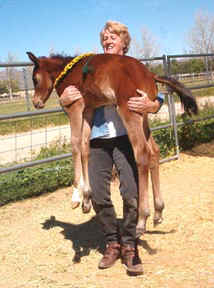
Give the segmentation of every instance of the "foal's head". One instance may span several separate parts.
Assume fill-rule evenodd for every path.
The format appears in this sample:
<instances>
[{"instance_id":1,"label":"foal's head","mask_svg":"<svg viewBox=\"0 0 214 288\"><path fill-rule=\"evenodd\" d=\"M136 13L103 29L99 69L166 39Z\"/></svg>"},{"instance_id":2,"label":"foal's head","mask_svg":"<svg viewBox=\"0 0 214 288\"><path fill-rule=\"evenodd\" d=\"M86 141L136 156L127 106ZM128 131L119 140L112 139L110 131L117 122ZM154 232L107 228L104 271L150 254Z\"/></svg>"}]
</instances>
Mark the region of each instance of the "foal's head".
<instances>
[{"instance_id":1,"label":"foal's head","mask_svg":"<svg viewBox=\"0 0 214 288\"><path fill-rule=\"evenodd\" d=\"M33 53L29 52L27 52L27 54L30 59L34 64L34 66L32 78L34 86L35 92L33 99L33 103L35 107L35 108L39 109L44 108L45 104L45 103L49 97L54 87L54 83L57 76L63 69L66 64L71 57L65 57L58 55L50 57L36 57Z\"/></svg>"},{"instance_id":2,"label":"foal's head","mask_svg":"<svg viewBox=\"0 0 214 288\"><path fill-rule=\"evenodd\" d=\"M48 58L44 57L37 58L35 55L30 52L27 52L28 55L30 59L34 64L34 67L32 76L35 92L32 100L35 107L35 108L39 109L43 108L53 89L53 81L51 76Z\"/></svg>"}]
</instances>

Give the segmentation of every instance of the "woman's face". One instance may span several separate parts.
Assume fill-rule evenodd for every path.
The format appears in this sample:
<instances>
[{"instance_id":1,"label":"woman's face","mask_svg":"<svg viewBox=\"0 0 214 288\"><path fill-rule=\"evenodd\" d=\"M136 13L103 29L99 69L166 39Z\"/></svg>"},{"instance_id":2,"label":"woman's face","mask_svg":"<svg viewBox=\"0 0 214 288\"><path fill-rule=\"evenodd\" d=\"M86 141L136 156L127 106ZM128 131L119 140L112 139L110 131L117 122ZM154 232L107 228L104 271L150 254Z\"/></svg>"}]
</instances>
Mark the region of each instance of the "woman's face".
<instances>
[{"instance_id":1,"label":"woman's face","mask_svg":"<svg viewBox=\"0 0 214 288\"><path fill-rule=\"evenodd\" d=\"M124 44L122 40L119 35L116 34L112 32L107 29L104 32L103 36L103 40L102 42L104 53L115 54L123 55L124 54L123 50Z\"/></svg>"}]
</instances>

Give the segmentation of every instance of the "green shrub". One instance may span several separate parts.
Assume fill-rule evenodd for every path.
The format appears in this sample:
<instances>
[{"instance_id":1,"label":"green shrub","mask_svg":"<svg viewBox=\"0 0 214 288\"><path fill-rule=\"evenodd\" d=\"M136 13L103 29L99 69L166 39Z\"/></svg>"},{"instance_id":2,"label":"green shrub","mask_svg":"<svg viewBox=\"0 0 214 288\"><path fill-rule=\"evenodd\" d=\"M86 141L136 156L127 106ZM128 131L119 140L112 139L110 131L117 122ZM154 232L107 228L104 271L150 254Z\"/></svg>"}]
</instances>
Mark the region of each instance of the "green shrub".
<instances>
[{"instance_id":1,"label":"green shrub","mask_svg":"<svg viewBox=\"0 0 214 288\"><path fill-rule=\"evenodd\" d=\"M199 144L208 142L214 139L214 132L213 134L214 128L214 120L205 120L201 122L196 122L192 124L186 124L182 127L178 129L179 145L181 151L187 150L190 149Z\"/></svg>"},{"instance_id":2,"label":"green shrub","mask_svg":"<svg viewBox=\"0 0 214 288\"><path fill-rule=\"evenodd\" d=\"M6 174L0 176L0 206L11 201L19 200L30 197L35 196L48 192L52 192L61 187L70 186L73 180L73 170L71 161L67 160L63 160L55 162L48 165L43 165L35 167L22 169L17 171Z\"/></svg>"},{"instance_id":3,"label":"green shrub","mask_svg":"<svg viewBox=\"0 0 214 288\"><path fill-rule=\"evenodd\" d=\"M52 192L61 187L64 187L72 185L74 174L72 160L72 158L67 158L67 159L56 161L41 165L23 169L5 174L0 175L0 206L9 202L24 199L29 197L36 196L48 192ZM70 151L70 145L61 144L57 142L48 149L46 148L42 148L39 155L33 160L38 160L68 152Z\"/></svg>"},{"instance_id":4,"label":"green shrub","mask_svg":"<svg viewBox=\"0 0 214 288\"><path fill-rule=\"evenodd\" d=\"M160 157L163 158L173 155L175 152L175 138L173 132L174 131L170 128L166 129L164 129L158 130L153 132L153 136L156 142L159 146L160 150Z\"/></svg>"},{"instance_id":5,"label":"green shrub","mask_svg":"<svg viewBox=\"0 0 214 288\"><path fill-rule=\"evenodd\" d=\"M208 142L214 139L214 118L212 118L198 122L194 122L189 118L185 115L179 116L176 118L177 123L181 123L184 125L179 125L177 128L179 147L179 151L184 151L190 149L199 144ZM175 141L174 137L173 128L170 128L164 129L153 131L153 135L160 148L161 159L162 158L169 156L173 154L175 150ZM214 107L206 106L199 114L196 118L203 118L208 117L214 115ZM156 121L151 127L156 127L163 123ZM192 120L196 119L194 116Z\"/></svg>"}]
</instances>

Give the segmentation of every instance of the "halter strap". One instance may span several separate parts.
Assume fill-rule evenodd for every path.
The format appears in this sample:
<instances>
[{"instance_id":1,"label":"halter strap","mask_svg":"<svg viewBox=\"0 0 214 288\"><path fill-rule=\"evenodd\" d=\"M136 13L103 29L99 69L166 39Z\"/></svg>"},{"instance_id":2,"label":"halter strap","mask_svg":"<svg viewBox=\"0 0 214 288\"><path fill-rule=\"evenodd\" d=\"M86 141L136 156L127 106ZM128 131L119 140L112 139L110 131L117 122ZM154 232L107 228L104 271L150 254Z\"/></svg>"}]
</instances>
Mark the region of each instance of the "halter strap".
<instances>
[{"instance_id":1,"label":"halter strap","mask_svg":"<svg viewBox=\"0 0 214 288\"><path fill-rule=\"evenodd\" d=\"M88 73L92 72L94 70L92 65L91 67L89 64L89 63L91 60L95 55L96 54L91 54L88 58L82 69L83 76L83 80L85 80Z\"/></svg>"}]
</instances>

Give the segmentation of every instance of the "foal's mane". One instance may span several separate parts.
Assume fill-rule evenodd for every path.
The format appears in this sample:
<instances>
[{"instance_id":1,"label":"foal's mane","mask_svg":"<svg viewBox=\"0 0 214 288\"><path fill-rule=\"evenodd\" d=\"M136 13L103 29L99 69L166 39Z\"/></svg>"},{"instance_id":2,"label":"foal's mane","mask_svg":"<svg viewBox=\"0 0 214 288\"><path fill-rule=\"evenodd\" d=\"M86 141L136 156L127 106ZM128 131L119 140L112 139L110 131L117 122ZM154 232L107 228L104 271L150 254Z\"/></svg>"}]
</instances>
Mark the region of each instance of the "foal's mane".
<instances>
[{"instance_id":1,"label":"foal's mane","mask_svg":"<svg viewBox=\"0 0 214 288\"><path fill-rule=\"evenodd\" d=\"M57 63L63 66L64 66L69 62L73 60L74 58L78 56L78 55L73 56L61 54L52 54L54 53L50 54L47 58L47 56L40 56L39 58L40 60L44 60L46 63L46 61L50 63L51 62L57 64Z\"/></svg>"},{"instance_id":2,"label":"foal's mane","mask_svg":"<svg viewBox=\"0 0 214 288\"><path fill-rule=\"evenodd\" d=\"M60 54L49 54L51 55L47 58L54 60L62 62L64 64L65 64L73 60L77 55L73 56Z\"/></svg>"}]
</instances>

